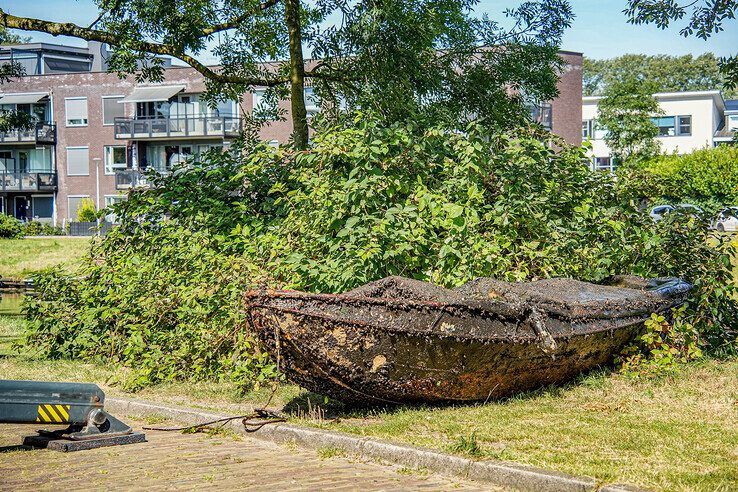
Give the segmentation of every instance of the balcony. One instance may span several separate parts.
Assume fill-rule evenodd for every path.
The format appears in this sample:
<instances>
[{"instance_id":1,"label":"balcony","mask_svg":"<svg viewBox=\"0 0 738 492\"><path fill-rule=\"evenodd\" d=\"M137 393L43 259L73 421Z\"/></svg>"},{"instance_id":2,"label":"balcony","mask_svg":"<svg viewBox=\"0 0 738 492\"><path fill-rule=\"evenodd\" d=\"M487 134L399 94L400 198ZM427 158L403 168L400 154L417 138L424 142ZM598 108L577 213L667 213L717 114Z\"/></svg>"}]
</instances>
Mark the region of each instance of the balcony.
<instances>
[{"instance_id":1,"label":"balcony","mask_svg":"<svg viewBox=\"0 0 738 492\"><path fill-rule=\"evenodd\" d=\"M147 188L151 185L146 176L144 171L131 169L124 170L119 170L115 172L115 184L116 190L127 190L133 188ZM161 174L168 174L168 171L157 171Z\"/></svg>"},{"instance_id":2,"label":"balcony","mask_svg":"<svg viewBox=\"0 0 738 492\"><path fill-rule=\"evenodd\" d=\"M50 172L0 172L0 192L24 192L29 191L33 192L42 191L57 191L57 177L56 173Z\"/></svg>"},{"instance_id":3,"label":"balcony","mask_svg":"<svg viewBox=\"0 0 738 492\"><path fill-rule=\"evenodd\" d=\"M232 138L238 136L242 128L242 122L238 117L230 116L193 116L177 118L156 118L146 119L117 117L114 121L115 139L125 140L134 139L138 140L145 139L167 139L176 138L211 137Z\"/></svg>"},{"instance_id":4,"label":"balcony","mask_svg":"<svg viewBox=\"0 0 738 492\"><path fill-rule=\"evenodd\" d=\"M35 128L24 130L16 130L5 132L0 132L0 145L24 143L40 145L56 145L56 125L51 123L37 123Z\"/></svg>"}]
</instances>

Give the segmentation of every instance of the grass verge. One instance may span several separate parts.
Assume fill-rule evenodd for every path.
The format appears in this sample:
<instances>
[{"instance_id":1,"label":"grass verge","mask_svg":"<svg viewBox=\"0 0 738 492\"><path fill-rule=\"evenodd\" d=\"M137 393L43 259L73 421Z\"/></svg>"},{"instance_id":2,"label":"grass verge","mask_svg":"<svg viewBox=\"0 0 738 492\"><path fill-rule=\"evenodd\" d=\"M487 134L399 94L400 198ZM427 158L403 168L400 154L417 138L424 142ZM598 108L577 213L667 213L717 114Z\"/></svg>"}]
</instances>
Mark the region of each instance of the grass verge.
<instances>
[{"instance_id":1,"label":"grass verge","mask_svg":"<svg viewBox=\"0 0 738 492\"><path fill-rule=\"evenodd\" d=\"M77 261L87 250L89 238L71 237L62 236L53 238L39 238L31 237L19 239L0 239L0 246L4 254L0 258L0 278L17 279L24 279L34 272L55 265L63 265L71 270L75 266Z\"/></svg>"}]
</instances>

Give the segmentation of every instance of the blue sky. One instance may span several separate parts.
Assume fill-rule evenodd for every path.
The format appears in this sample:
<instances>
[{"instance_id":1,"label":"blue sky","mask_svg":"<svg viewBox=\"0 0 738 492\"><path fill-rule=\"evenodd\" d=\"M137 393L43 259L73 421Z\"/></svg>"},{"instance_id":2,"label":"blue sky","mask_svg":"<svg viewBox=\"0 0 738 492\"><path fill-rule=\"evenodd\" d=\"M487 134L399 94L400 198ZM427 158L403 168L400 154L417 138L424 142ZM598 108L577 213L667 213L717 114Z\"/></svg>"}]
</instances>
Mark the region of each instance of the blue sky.
<instances>
[{"instance_id":1,"label":"blue sky","mask_svg":"<svg viewBox=\"0 0 738 492\"><path fill-rule=\"evenodd\" d=\"M695 55L710 51L720 57L738 53L738 20L729 21L725 26L725 31L705 41L694 38L684 38L679 35L677 26L664 31L652 26L634 26L627 23L622 11L628 0L570 0L577 18L565 36L562 49L583 52L591 58L606 58L628 53L661 54L681 55L691 53ZM91 0L35 0L2 0L3 9L12 14L87 24L95 18L96 10ZM481 0L477 8L478 13L487 13L493 18L501 18L503 10L519 3L501 0ZM32 33L34 41L55 41L54 37L41 33ZM74 45L84 45L83 41L67 38L56 38L57 42Z\"/></svg>"}]
</instances>

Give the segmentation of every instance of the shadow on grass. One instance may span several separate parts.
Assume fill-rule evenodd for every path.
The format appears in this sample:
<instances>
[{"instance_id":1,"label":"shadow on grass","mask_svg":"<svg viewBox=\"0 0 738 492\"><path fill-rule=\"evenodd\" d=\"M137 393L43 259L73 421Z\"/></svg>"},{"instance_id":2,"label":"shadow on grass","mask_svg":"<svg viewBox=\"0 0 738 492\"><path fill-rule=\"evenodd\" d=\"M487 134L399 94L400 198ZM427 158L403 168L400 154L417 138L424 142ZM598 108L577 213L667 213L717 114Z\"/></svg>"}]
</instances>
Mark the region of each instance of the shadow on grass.
<instances>
[{"instance_id":1,"label":"shadow on grass","mask_svg":"<svg viewBox=\"0 0 738 492\"><path fill-rule=\"evenodd\" d=\"M549 385L501 398L474 402L453 402L433 404L426 403L389 405L385 404L374 405L345 403L329 397L308 391L304 391L286 403L282 411L293 417L319 421L351 418L356 419L364 419L404 412L408 410L428 410L458 408L471 408L489 405L505 405L510 403L541 398L555 398L563 396L569 390L582 386L595 389L604 388L609 377L614 371L613 367L597 367L576 377L568 382L558 385Z\"/></svg>"}]
</instances>

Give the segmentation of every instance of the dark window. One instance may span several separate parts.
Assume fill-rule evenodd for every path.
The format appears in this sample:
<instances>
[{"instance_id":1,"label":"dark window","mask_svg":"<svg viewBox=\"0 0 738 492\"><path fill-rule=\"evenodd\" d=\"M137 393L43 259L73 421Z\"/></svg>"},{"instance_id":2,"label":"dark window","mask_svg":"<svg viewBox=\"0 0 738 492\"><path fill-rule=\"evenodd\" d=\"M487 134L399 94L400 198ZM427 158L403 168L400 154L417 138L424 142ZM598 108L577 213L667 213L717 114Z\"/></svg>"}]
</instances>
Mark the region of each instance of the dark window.
<instances>
[{"instance_id":1,"label":"dark window","mask_svg":"<svg viewBox=\"0 0 738 492\"><path fill-rule=\"evenodd\" d=\"M32 199L32 204L33 208L32 212L33 216L41 218L53 218L53 197L38 197L34 196Z\"/></svg>"},{"instance_id":2,"label":"dark window","mask_svg":"<svg viewBox=\"0 0 738 492\"><path fill-rule=\"evenodd\" d=\"M125 104L118 102L124 97L120 97L103 97L102 101L103 103L103 124L108 125L112 125L116 117L125 117Z\"/></svg>"},{"instance_id":3,"label":"dark window","mask_svg":"<svg viewBox=\"0 0 738 492\"><path fill-rule=\"evenodd\" d=\"M679 116L679 135L691 135L692 120L691 116Z\"/></svg>"},{"instance_id":4,"label":"dark window","mask_svg":"<svg viewBox=\"0 0 738 492\"><path fill-rule=\"evenodd\" d=\"M85 61L62 60L62 59L45 58L45 74L57 73L80 72L90 72L90 63Z\"/></svg>"},{"instance_id":5,"label":"dark window","mask_svg":"<svg viewBox=\"0 0 738 492\"><path fill-rule=\"evenodd\" d=\"M552 129L552 107L551 103L542 103L535 105L531 106L531 119L542 126L547 129Z\"/></svg>"}]
</instances>

